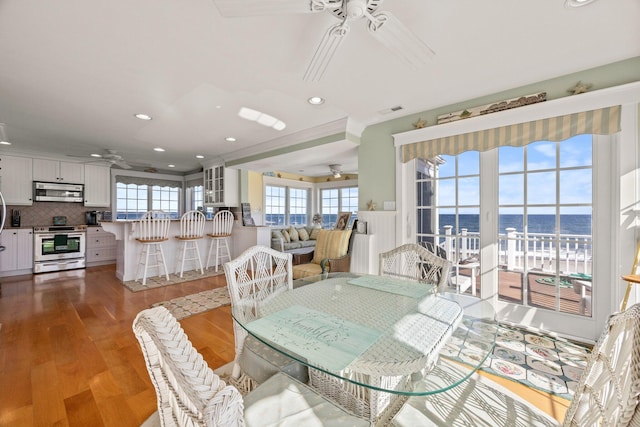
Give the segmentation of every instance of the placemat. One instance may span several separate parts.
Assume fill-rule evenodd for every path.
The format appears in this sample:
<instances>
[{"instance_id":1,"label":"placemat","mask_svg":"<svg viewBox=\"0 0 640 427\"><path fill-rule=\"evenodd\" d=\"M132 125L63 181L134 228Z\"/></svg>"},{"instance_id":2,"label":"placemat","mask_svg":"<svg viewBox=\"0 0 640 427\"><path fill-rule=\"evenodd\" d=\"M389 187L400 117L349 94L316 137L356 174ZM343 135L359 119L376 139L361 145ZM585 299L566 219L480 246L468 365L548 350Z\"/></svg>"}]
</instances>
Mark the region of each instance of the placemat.
<instances>
[{"instance_id":1,"label":"placemat","mask_svg":"<svg viewBox=\"0 0 640 427\"><path fill-rule=\"evenodd\" d=\"M426 283L421 283L417 281L401 279L384 276L369 276L365 275L357 278L351 279L346 283L348 283L353 285L365 287L385 292L406 296L417 299L420 298L433 291L434 286Z\"/></svg>"},{"instance_id":2,"label":"placemat","mask_svg":"<svg viewBox=\"0 0 640 427\"><path fill-rule=\"evenodd\" d=\"M371 328L331 315L300 306L292 306L246 324L247 329L267 339L296 353L304 358L330 370L337 371L342 370L380 338L381 332Z\"/></svg>"}]
</instances>

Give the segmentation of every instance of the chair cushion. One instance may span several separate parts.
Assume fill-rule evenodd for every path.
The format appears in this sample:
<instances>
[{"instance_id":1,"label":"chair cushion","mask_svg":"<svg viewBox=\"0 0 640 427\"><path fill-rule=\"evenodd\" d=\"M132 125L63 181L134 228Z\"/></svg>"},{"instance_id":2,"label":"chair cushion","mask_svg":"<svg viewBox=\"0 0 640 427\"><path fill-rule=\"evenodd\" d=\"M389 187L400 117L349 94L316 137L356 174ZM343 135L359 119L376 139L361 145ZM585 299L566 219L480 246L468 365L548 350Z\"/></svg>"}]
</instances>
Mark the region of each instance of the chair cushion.
<instances>
[{"instance_id":1,"label":"chair cushion","mask_svg":"<svg viewBox=\"0 0 640 427\"><path fill-rule=\"evenodd\" d=\"M258 426L264 427L273 426L302 426L306 427L325 426L338 426L369 427L369 422L354 416L336 405L317 393L313 389L283 373L278 373L244 397L244 419L247 427Z\"/></svg>"},{"instance_id":2,"label":"chair cushion","mask_svg":"<svg viewBox=\"0 0 640 427\"><path fill-rule=\"evenodd\" d=\"M304 228L300 228L298 229L297 230L298 234L301 241L305 241L309 240L309 235L306 229Z\"/></svg>"},{"instance_id":3,"label":"chair cushion","mask_svg":"<svg viewBox=\"0 0 640 427\"><path fill-rule=\"evenodd\" d=\"M440 426L444 427L457 426L527 427L532 426L556 427L561 426L559 422L520 397L488 378L474 373L468 380L446 391L426 396L416 396L409 398L392 420L392 426ZM446 360L442 358L426 381L439 382L441 386L445 386L452 377L458 378L465 373L453 373L462 370L468 373L470 369Z\"/></svg>"},{"instance_id":4,"label":"chair cushion","mask_svg":"<svg viewBox=\"0 0 640 427\"><path fill-rule=\"evenodd\" d=\"M303 264L293 266L292 271L294 280L297 279L312 276L320 275L322 272L321 266L319 264L311 263ZM329 266L327 265L326 269L329 270Z\"/></svg>"},{"instance_id":5,"label":"chair cushion","mask_svg":"<svg viewBox=\"0 0 640 427\"><path fill-rule=\"evenodd\" d=\"M292 226L290 226L290 227L288 230L289 235L292 242L298 241L299 239L299 237L297 229Z\"/></svg>"},{"instance_id":6,"label":"chair cushion","mask_svg":"<svg viewBox=\"0 0 640 427\"><path fill-rule=\"evenodd\" d=\"M339 258L344 256L347 254L349 242L349 238L351 234L351 230L320 230L318 234L316 245L314 253L313 263L318 264L324 259L329 258Z\"/></svg>"}]
</instances>

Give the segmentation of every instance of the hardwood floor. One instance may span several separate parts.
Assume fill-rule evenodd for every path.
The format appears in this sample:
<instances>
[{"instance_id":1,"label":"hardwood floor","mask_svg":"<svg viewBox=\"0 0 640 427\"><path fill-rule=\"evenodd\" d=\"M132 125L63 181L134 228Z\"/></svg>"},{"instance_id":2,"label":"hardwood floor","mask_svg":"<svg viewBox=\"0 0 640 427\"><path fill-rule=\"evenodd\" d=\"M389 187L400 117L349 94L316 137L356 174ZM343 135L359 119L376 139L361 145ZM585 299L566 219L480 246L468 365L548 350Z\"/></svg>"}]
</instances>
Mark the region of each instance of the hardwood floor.
<instances>
[{"instance_id":1,"label":"hardwood floor","mask_svg":"<svg viewBox=\"0 0 640 427\"><path fill-rule=\"evenodd\" d=\"M138 312L156 302L225 285L224 275L136 293L126 290L116 278L113 265L68 272L0 279L0 426L138 426L155 410L156 400L140 350L132 331L132 321ZM186 319L181 322L190 339L211 366L215 368L232 360L234 355L232 324L229 307L223 307Z\"/></svg>"},{"instance_id":2,"label":"hardwood floor","mask_svg":"<svg viewBox=\"0 0 640 427\"><path fill-rule=\"evenodd\" d=\"M224 275L135 293L128 290L116 279L114 265L66 272L0 279L0 426L139 426L156 408L156 398L137 342L130 327L137 313L153 303L226 285ZM181 323L191 341L213 369L232 360L234 355L233 332L229 306L182 319ZM561 420L568 405L567 401L503 380L502 384L525 397L542 409Z\"/></svg>"}]
</instances>

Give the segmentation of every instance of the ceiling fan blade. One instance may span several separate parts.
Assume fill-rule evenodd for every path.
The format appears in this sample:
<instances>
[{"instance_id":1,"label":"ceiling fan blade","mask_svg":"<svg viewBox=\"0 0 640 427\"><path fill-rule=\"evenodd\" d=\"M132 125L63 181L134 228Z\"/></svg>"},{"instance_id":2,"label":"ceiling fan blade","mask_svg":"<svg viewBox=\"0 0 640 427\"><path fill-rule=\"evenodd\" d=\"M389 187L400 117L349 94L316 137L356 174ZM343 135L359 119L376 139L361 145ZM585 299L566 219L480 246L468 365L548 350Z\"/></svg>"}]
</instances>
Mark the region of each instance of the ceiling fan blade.
<instances>
[{"instance_id":1,"label":"ceiling fan blade","mask_svg":"<svg viewBox=\"0 0 640 427\"><path fill-rule=\"evenodd\" d=\"M398 20L395 16L388 12L382 12L367 16L369 19L368 29L372 36L397 55L408 63L413 69L417 69L427 64L429 59L435 55L434 51L408 28Z\"/></svg>"},{"instance_id":2,"label":"ceiling fan blade","mask_svg":"<svg viewBox=\"0 0 640 427\"><path fill-rule=\"evenodd\" d=\"M321 41L303 77L303 80L308 81L319 81L324 73L334 54L340 45L344 38L350 32L350 27L345 23L341 23L330 27Z\"/></svg>"},{"instance_id":3,"label":"ceiling fan blade","mask_svg":"<svg viewBox=\"0 0 640 427\"><path fill-rule=\"evenodd\" d=\"M112 163L124 169L132 169L132 165L131 167L126 161L122 160L117 160Z\"/></svg>"},{"instance_id":4,"label":"ceiling fan blade","mask_svg":"<svg viewBox=\"0 0 640 427\"><path fill-rule=\"evenodd\" d=\"M302 13L319 12L329 8L336 8L342 5L343 0L213 0L222 16L229 17L254 16L261 15Z\"/></svg>"}]
</instances>

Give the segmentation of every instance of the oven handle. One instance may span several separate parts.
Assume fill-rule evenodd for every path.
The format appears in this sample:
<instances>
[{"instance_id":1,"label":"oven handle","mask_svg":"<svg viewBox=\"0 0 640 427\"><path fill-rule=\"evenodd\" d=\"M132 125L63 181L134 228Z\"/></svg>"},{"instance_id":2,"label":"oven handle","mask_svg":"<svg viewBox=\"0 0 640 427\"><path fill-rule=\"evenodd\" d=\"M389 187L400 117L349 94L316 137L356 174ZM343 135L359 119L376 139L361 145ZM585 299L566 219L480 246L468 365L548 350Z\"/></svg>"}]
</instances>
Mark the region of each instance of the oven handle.
<instances>
[{"instance_id":1,"label":"oven handle","mask_svg":"<svg viewBox=\"0 0 640 427\"><path fill-rule=\"evenodd\" d=\"M35 235L41 238L54 238L56 234L57 235L65 234L68 238L83 237L85 233L52 233L54 234L48 233L36 233Z\"/></svg>"}]
</instances>

